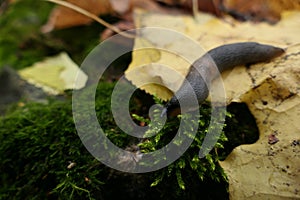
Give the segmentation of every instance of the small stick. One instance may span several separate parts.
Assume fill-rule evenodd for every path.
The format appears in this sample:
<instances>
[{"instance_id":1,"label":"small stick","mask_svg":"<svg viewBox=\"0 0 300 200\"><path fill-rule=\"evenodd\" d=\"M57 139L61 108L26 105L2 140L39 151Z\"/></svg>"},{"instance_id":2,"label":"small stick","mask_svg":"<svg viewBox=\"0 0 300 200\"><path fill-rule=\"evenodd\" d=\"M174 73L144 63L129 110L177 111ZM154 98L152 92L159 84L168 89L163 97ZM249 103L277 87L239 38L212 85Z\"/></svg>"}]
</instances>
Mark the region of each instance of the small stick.
<instances>
[{"instance_id":1,"label":"small stick","mask_svg":"<svg viewBox=\"0 0 300 200\"><path fill-rule=\"evenodd\" d=\"M192 0L192 5L194 18L196 18L198 14L198 0Z\"/></svg>"}]
</instances>

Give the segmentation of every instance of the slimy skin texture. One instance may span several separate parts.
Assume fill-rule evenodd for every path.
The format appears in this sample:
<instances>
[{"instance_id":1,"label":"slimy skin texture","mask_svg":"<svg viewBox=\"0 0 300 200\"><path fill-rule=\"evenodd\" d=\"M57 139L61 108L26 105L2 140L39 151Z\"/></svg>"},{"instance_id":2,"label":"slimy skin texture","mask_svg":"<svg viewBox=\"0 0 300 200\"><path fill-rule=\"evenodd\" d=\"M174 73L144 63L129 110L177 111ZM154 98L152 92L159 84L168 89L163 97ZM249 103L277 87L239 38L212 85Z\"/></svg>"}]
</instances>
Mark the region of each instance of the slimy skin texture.
<instances>
[{"instance_id":1,"label":"slimy skin texture","mask_svg":"<svg viewBox=\"0 0 300 200\"><path fill-rule=\"evenodd\" d=\"M237 66L245 65L249 65L261 62L266 62L272 59L281 55L285 52L284 49L276 47L270 45L266 45L253 42L245 42L241 43L236 43L224 45L220 46L209 51L204 55L193 63L187 76L183 83L179 89L166 105L162 112L162 116L174 109L179 107L179 98L181 102L188 102L192 95L196 94L199 105L205 101L209 94L210 83L216 78L218 77L220 73L227 69ZM190 90L192 86L193 91Z\"/></svg>"}]
</instances>

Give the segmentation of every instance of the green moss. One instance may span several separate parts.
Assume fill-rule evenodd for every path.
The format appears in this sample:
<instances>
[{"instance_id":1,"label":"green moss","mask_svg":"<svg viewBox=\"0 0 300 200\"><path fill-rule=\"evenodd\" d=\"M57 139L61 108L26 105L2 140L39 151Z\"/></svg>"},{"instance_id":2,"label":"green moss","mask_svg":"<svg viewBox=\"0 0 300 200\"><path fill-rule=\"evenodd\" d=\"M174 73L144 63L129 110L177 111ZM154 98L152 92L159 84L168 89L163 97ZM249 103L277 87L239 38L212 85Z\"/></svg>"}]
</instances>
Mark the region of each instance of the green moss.
<instances>
[{"instance_id":1,"label":"green moss","mask_svg":"<svg viewBox=\"0 0 300 200\"><path fill-rule=\"evenodd\" d=\"M211 124L210 120L211 108L208 106L202 106L200 110L200 118L196 121L190 117L192 115L182 115L169 119L161 131L155 135L139 145L142 151L147 152L158 150L170 142L176 134L178 129L178 124L180 124L180 119L184 117L187 123L181 134L188 135L193 131L193 124L198 123L198 130L192 143L184 154L177 160L165 168L153 173L154 178L151 187L157 186L167 188L166 191L175 191L172 193L162 193L164 199L198 199L199 196L204 199L226 199L227 194L226 190L227 186L227 178L223 170L218 163L219 157L217 153L218 149L223 148L223 144L227 139L223 131L218 137L218 141L215 145L215 148L203 158L199 159L199 151L202 146L203 141L208 131L208 127L211 126L214 128L223 127L223 124ZM157 109L156 118L160 118L160 111ZM150 122L137 116L137 119L150 123ZM214 194L210 192L211 190L218 191L218 194ZM155 127L148 132L156 131ZM206 183L212 183L207 187ZM151 127L151 122L149 126Z\"/></svg>"},{"instance_id":2,"label":"green moss","mask_svg":"<svg viewBox=\"0 0 300 200\"><path fill-rule=\"evenodd\" d=\"M45 46L41 44L42 40L39 33L39 29L42 24L46 22L48 14L52 6L51 4L41 1L27 0L25 1L19 1L15 3L10 4L6 11L3 14L0 19L0 42L1 46L0 51L0 67L6 65L14 66L16 68L21 68L32 63L32 62L45 56ZM30 49L27 47L30 46Z\"/></svg>"},{"instance_id":3,"label":"green moss","mask_svg":"<svg viewBox=\"0 0 300 200\"><path fill-rule=\"evenodd\" d=\"M30 66L34 63L43 59L47 56L51 56L57 54L62 51L68 52L77 63L81 63L90 50L92 50L99 42L99 34L105 28L97 23L92 23L88 26L79 26L55 31L45 34L41 33L40 29L47 21L50 12L54 5L55 4L44 1L27 0L23 0L10 4L0 18L0 68L7 65L17 69L21 69ZM113 23L116 19L111 17L104 17ZM77 35L79 31L81 35Z\"/></svg>"},{"instance_id":4,"label":"green moss","mask_svg":"<svg viewBox=\"0 0 300 200\"><path fill-rule=\"evenodd\" d=\"M84 181L85 176L89 177L88 169L95 161L83 147L77 135L73 124L71 108L70 104L54 102L49 103L49 105L45 105L30 103L24 107L17 110L0 121L0 136L2 143L0 148L1 156L1 171L3 175L1 178L1 197L15 197L15 199L43 199L50 195L55 186L64 183L65 194L70 195L74 189L71 184L78 185L84 185L91 189ZM68 162L75 162L79 166L71 170L67 169ZM63 188L57 188L57 192Z\"/></svg>"},{"instance_id":5,"label":"green moss","mask_svg":"<svg viewBox=\"0 0 300 200\"><path fill-rule=\"evenodd\" d=\"M78 197L86 199L92 197L91 193L94 194L101 190L102 183L101 179L103 166L86 150L78 136L73 122L71 101L62 102L51 100L48 104L28 103L23 107L16 108L0 120L0 138L2 142L0 149L0 169L2 173L1 180L0 199L12 198L19 199L44 199L48 197L58 197L61 199L72 199ZM99 90L102 96L101 100L97 102L97 106L101 106L100 113L106 114L109 110L109 106L103 106L108 101L103 94L110 94L113 84L104 84ZM73 168L68 169L69 163L77 163Z\"/></svg>"},{"instance_id":6,"label":"green moss","mask_svg":"<svg viewBox=\"0 0 300 200\"><path fill-rule=\"evenodd\" d=\"M206 131L210 114L210 107L201 109L201 121L190 122L201 124L194 142L182 157L167 167L156 172L134 176L138 183L143 183L143 187L136 191L129 188L134 187L131 179L132 175L125 173L117 173L106 167L98 161L86 150L78 136L73 121L71 100L62 101L50 100L48 104L27 103L22 107L16 107L0 120L0 138L2 142L0 149L0 169L2 173L1 180L0 199L12 198L17 199L44 199L48 198L59 199L97 199L114 197L119 191L125 188L124 195L130 191L135 191L129 195L135 196L145 195L144 199L162 198L167 199L196 199L200 195L208 199L216 199L227 196L226 187L226 177L217 162L219 157L214 150L203 159L198 158L199 149ZM124 148L133 143L133 138L124 133L116 127L110 109L110 96L115 84L101 83L97 89L96 98L96 112L102 127L109 138L120 147ZM176 131L179 118L172 118L158 135L151 138L146 142L140 144L140 148L144 151L149 151L157 149L164 145ZM131 111L137 113L136 99L141 97L142 93L137 92L132 99ZM220 146L226 139L223 134L216 147ZM212 192L208 189L218 190L218 193ZM77 163L71 168L72 163Z\"/></svg>"}]
</instances>

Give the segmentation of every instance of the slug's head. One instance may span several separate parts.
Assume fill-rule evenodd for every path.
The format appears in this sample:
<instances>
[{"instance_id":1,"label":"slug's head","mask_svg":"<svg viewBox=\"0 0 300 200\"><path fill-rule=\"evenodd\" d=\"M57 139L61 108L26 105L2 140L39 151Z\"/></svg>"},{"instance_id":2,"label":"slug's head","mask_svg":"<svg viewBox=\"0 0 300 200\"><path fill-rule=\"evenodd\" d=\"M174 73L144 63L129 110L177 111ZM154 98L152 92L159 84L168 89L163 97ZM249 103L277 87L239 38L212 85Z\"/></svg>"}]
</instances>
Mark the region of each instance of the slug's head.
<instances>
[{"instance_id":1,"label":"slug's head","mask_svg":"<svg viewBox=\"0 0 300 200\"><path fill-rule=\"evenodd\" d=\"M183 83L179 89L169 101L165 106L165 107L162 112L161 116L165 115L166 114L170 115L189 112L192 111L199 109L199 105L208 97L209 92L208 87L206 84L206 82L198 72L198 71L194 69L190 71ZM177 108L181 108L180 110Z\"/></svg>"},{"instance_id":2,"label":"slug's head","mask_svg":"<svg viewBox=\"0 0 300 200\"><path fill-rule=\"evenodd\" d=\"M161 116L162 117L168 114L174 110L178 108L179 108L179 103L176 97L174 95L170 100L164 107L162 111Z\"/></svg>"}]
</instances>

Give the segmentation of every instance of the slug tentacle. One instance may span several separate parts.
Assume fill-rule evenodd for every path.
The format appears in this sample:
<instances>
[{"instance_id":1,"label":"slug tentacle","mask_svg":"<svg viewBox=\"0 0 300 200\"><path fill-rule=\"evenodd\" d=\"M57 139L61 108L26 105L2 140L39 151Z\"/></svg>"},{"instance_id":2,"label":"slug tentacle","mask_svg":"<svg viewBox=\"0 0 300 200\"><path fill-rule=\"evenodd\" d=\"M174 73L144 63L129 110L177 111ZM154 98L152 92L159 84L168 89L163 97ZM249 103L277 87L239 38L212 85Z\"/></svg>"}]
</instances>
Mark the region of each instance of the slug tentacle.
<instances>
[{"instance_id":1,"label":"slug tentacle","mask_svg":"<svg viewBox=\"0 0 300 200\"><path fill-rule=\"evenodd\" d=\"M179 102L188 102L191 97L195 92L199 105L208 97L209 93L210 84L219 74L225 70L236 66L253 64L261 62L266 62L272 59L281 55L285 52L284 49L276 47L270 45L266 45L253 42L243 42L241 43L236 43L224 45L213 49L209 51L204 55L200 58L195 61L191 67L189 72L180 88L165 106L162 115L167 114L171 110L179 106ZM193 91L190 91L192 87ZM188 103L186 104L188 107Z\"/></svg>"}]
</instances>

